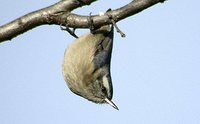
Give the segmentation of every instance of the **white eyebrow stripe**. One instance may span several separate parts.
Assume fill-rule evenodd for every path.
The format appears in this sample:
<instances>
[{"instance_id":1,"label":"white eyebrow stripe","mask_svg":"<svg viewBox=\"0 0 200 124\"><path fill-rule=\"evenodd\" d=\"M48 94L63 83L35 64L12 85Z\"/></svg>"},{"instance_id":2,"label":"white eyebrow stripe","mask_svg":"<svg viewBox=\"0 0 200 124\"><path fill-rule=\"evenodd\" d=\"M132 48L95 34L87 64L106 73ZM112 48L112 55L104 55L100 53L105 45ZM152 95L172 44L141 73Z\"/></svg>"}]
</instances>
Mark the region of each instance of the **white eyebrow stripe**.
<instances>
[{"instance_id":1,"label":"white eyebrow stripe","mask_svg":"<svg viewBox=\"0 0 200 124\"><path fill-rule=\"evenodd\" d=\"M110 91L109 93L110 89L110 87L108 79L106 75L104 75L103 78L103 86L106 88L108 92L107 91L108 95L110 95Z\"/></svg>"}]
</instances>

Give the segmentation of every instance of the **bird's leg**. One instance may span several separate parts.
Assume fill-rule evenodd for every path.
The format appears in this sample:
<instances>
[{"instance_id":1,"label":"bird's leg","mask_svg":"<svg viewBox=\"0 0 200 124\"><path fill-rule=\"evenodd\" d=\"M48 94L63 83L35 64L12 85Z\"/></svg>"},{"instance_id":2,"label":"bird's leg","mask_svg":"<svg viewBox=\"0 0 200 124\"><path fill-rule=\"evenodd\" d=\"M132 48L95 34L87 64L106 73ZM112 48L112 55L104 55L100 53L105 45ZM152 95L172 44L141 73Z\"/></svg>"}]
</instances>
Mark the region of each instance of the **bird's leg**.
<instances>
[{"instance_id":1,"label":"bird's leg","mask_svg":"<svg viewBox=\"0 0 200 124\"><path fill-rule=\"evenodd\" d=\"M112 24L115 28L118 33L120 33L121 37L125 37L126 36L118 27L113 16L108 12L111 11L111 9L109 9L105 12L107 12L106 14L109 18Z\"/></svg>"},{"instance_id":2,"label":"bird's leg","mask_svg":"<svg viewBox=\"0 0 200 124\"><path fill-rule=\"evenodd\" d=\"M93 33L94 33L95 29L93 20L91 15L91 11L88 18L87 17L89 28L90 28L90 32Z\"/></svg>"}]
</instances>

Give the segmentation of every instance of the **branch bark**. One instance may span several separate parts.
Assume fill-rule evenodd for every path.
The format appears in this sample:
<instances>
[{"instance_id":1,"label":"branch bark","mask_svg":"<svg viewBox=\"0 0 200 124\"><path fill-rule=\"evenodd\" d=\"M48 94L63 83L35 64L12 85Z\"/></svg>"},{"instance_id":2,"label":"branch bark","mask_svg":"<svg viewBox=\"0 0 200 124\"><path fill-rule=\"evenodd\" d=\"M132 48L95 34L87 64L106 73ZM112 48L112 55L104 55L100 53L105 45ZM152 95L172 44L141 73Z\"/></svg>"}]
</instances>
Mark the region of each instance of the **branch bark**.
<instances>
[{"instance_id":1,"label":"branch bark","mask_svg":"<svg viewBox=\"0 0 200 124\"><path fill-rule=\"evenodd\" d=\"M41 25L51 24L69 26L67 27L76 28L89 28L90 26L88 20L88 16L82 16L77 14L71 13L71 11L77 8L85 5L89 5L96 0L63 0L53 5L34 12L30 13L19 18L11 22L0 27L0 43L4 41L10 40L15 37L31 29ZM161 3L165 1L166 0L135 0L120 8L108 12L104 15L100 16L100 15L91 16L95 27L99 27L107 24L111 24L112 23L108 15L109 14L115 22L117 22L128 17L138 13L145 9L154 5L161 2Z\"/></svg>"}]
</instances>

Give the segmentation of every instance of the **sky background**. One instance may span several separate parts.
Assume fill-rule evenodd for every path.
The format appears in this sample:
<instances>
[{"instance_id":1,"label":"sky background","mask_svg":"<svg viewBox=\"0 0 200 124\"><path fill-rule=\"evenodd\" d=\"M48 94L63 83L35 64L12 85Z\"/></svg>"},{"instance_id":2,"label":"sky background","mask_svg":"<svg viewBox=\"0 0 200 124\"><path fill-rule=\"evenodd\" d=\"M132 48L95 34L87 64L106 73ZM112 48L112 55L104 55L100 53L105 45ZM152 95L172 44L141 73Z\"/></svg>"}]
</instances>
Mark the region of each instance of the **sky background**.
<instances>
[{"instance_id":1,"label":"sky background","mask_svg":"<svg viewBox=\"0 0 200 124\"><path fill-rule=\"evenodd\" d=\"M41 26L31 30L15 38L11 41L0 44L0 124L99 124L194 124L200 124L200 14L199 1L168 0L163 4L158 4L130 17L123 20L118 23L119 28L126 34L126 38L122 38L119 34L115 32L113 53L112 54L112 63L111 68L114 91L113 101L117 104L120 110L118 111L107 105L99 105L88 101L72 93L68 88L62 76L62 63L65 50L75 39L66 32L60 30L59 26L50 25ZM57 2L57 0L40 1L38 0L30 0L26 1L22 0L15 1L11 0L7 0L0 3L0 25L5 24L25 14L48 6ZM109 0L105 1L101 0L94 3L90 6L83 7L76 10L75 13L87 15L91 12L96 15L100 11L105 11L109 8L116 9L130 2L132 0L117 1ZM77 30L79 36L90 30Z\"/></svg>"}]
</instances>

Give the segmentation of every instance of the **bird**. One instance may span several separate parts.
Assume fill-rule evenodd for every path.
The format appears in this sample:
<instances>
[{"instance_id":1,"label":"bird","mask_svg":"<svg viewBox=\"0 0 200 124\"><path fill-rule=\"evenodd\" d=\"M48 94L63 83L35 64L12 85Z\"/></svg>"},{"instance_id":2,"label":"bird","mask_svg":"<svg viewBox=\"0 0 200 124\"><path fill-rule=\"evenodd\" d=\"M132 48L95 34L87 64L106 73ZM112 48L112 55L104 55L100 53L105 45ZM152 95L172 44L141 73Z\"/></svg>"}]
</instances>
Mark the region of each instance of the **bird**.
<instances>
[{"instance_id":1,"label":"bird","mask_svg":"<svg viewBox=\"0 0 200 124\"><path fill-rule=\"evenodd\" d=\"M65 81L70 90L77 95L78 95L86 99L95 103L103 104L105 103L109 104L116 109L119 110L117 106L113 101L112 103L113 92L113 88L110 69L111 60L113 45L114 30L113 25L105 25L93 31L78 38L70 45L68 47L65 51L64 57L64 61L62 67L62 71L64 78Z\"/></svg>"}]
</instances>

